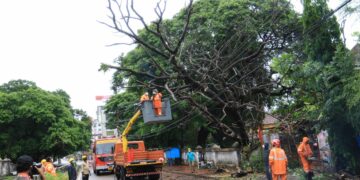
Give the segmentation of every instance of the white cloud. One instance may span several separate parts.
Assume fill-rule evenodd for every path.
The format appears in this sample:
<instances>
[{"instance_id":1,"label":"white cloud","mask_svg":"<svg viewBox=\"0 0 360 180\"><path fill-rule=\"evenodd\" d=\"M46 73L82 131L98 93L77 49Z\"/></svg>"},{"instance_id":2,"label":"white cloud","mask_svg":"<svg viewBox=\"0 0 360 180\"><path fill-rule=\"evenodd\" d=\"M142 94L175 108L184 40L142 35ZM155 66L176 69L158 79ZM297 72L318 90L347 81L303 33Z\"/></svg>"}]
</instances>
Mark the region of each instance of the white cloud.
<instances>
[{"instance_id":1,"label":"white cloud","mask_svg":"<svg viewBox=\"0 0 360 180\"><path fill-rule=\"evenodd\" d=\"M114 58L129 51L131 47L123 46L119 46L107 47L105 46L120 41L124 36L114 33L115 32L97 21L108 21L106 16L108 13L106 0L35 0L31 1L23 0L4 0L0 2L0 21L1 25L0 36L0 85L11 80L22 79L29 80L35 82L40 88L51 91L58 89L64 89L71 97L71 101L74 108L84 109L91 117L96 117L96 106L103 103L95 100L95 95L108 95L112 93L110 89L111 83L111 73L98 72L101 63L112 63ZM155 0L136 1L135 5L148 21L155 18L152 7L155 7ZM181 8L185 1L173 1L168 3L167 17L171 16Z\"/></svg>"}]
</instances>

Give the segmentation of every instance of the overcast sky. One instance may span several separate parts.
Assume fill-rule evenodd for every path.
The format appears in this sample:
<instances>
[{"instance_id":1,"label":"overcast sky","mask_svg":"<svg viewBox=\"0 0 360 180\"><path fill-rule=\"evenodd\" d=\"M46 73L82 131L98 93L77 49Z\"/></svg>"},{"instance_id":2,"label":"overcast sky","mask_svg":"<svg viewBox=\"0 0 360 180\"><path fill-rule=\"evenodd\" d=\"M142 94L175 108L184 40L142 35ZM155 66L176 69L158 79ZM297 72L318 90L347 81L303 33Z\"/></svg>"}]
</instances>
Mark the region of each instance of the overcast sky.
<instances>
[{"instance_id":1,"label":"overcast sky","mask_svg":"<svg viewBox=\"0 0 360 180\"><path fill-rule=\"evenodd\" d=\"M112 72L104 73L98 71L101 63L112 63L114 59L122 53L128 52L131 47L123 46L117 46L107 47L107 45L121 41L123 37L97 21L108 21L106 15L108 14L106 0L0 0L0 7L0 84L6 83L12 80L22 79L35 82L42 89L52 91L59 89L63 89L70 95L73 108L86 110L91 117L96 118L96 107L103 103L95 100L95 96L112 94L110 89ZM143 14L147 21L154 19L153 9L157 0L135 0L135 4L138 10ZM187 0L168 0L167 4L166 17L170 17L186 4ZM356 43L351 38L351 33L356 29L360 30L358 22L347 22L347 45L351 47ZM334 7L339 4L337 0L332 0L330 5Z\"/></svg>"}]
</instances>

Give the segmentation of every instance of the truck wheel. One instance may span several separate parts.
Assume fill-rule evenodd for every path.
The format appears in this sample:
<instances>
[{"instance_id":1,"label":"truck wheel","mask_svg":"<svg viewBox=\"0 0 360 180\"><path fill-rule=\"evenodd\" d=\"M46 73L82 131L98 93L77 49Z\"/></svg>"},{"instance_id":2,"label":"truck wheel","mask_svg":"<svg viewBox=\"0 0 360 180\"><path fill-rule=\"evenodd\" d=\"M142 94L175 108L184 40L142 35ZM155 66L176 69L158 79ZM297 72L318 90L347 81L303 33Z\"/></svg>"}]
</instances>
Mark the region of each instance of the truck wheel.
<instances>
[{"instance_id":1,"label":"truck wheel","mask_svg":"<svg viewBox=\"0 0 360 180\"><path fill-rule=\"evenodd\" d=\"M160 175L158 174L154 175L150 175L149 178L151 180L159 180L160 179Z\"/></svg>"}]
</instances>

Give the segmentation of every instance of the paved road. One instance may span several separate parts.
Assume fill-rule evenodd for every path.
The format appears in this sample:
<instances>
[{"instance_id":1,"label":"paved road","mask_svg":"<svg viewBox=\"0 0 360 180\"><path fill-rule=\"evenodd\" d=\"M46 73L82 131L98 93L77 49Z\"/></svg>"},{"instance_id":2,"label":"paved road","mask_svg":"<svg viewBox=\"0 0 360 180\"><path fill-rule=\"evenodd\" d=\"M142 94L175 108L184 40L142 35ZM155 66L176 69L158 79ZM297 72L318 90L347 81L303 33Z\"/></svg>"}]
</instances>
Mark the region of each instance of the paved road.
<instances>
[{"instance_id":1,"label":"paved road","mask_svg":"<svg viewBox=\"0 0 360 180\"><path fill-rule=\"evenodd\" d=\"M196 178L192 176L188 176L184 175L171 173L165 172L163 172L162 177L161 179L164 180L206 180L202 178ZM96 175L92 173L92 174L89 179L92 180L114 180L114 175L112 174L110 174Z\"/></svg>"},{"instance_id":2,"label":"paved road","mask_svg":"<svg viewBox=\"0 0 360 180\"><path fill-rule=\"evenodd\" d=\"M91 175L89 179L90 180L115 180L114 175L115 174L103 173L105 174L96 175L92 172L94 171L91 171Z\"/></svg>"},{"instance_id":3,"label":"paved road","mask_svg":"<svg viewBox=\"0 0 360 180\"><path fill-rule=\"evenodd\" d=\"M96 175L93 173L92 173L89 179L90 180L114 180L114 174L108 174Z\"/></svg>"}]
</instances>

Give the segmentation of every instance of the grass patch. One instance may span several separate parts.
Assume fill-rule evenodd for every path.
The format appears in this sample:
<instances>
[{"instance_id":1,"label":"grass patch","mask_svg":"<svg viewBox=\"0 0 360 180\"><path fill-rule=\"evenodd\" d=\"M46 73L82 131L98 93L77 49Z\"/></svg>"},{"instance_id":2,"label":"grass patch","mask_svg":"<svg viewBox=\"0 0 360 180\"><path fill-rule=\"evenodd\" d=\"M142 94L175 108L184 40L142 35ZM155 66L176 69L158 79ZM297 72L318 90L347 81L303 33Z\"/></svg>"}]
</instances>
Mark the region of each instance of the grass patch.
<instances>
[{"instance_id":1,"label":"grass patch","mask_svg":"<svg viewBox=\"0 0 360 180\"><path fill-rule=\"evenodd\" d=\"M315 170L313 178L311 179L316 180L323 180L336 179L333 174L324 172L325 173L317 172ZM299 178L299 180L305 180L305 174L302 168L298 168L294 169L290 169L290 170L288 174L290 174Z\"/></svg>"},{"instance_id":2,"label":"grass patch","mask_svg":"<svg viewBox=\"0 0 360 180\"><path fill-rule=\"evenodd\" d=\"M14 178L14 176L7 176L3 177L0 177L1 180L13 180Z\"/></svg>"},{"instance_id":3,"label":"grass patch","mask_svg":"<svg viewBox=\"0 0 360 180\"><path fill-rule=\"evenodd\" d=\"M57 172L57 176L53 176L49 174L45 174L46 180L68 180L68 177L67 172Z\"/></svg>"},{"instance_id":4,"label":"grass patch","mask_svg":"<svg viewBox=\"0 0 360 180\"><path fill-rule=\"evenodd\" d=\"M46 180L68 180L68 177L67 172L57 172L57 176L53 176L49 174L45 174ZM0 177L0 180L12 180L17 176L2 176L4 177Z\"/></svg>"}]
</instances>

